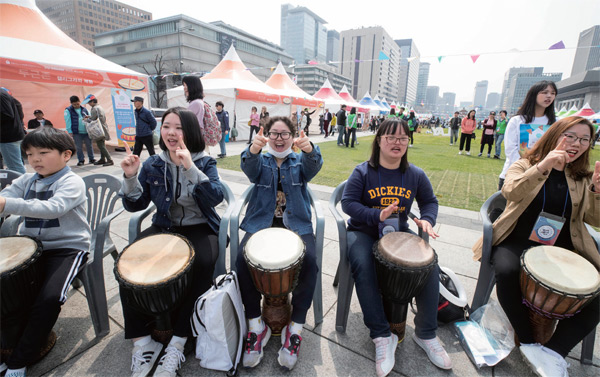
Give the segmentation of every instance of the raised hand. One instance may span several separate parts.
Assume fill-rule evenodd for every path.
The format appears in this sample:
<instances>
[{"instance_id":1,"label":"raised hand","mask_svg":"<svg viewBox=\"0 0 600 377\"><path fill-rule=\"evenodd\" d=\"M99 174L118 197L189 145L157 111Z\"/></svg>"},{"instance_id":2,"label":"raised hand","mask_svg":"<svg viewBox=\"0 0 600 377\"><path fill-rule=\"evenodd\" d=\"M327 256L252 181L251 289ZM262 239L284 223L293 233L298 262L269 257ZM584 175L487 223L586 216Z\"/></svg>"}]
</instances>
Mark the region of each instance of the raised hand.
<instances>
[{"instance_id":1,"label":"raised hand","mask_svg":"<svg viewBox=\"0 0 600 377\"><path fill-rule=\"evenodd\" d=\"M191 155L185 144L183 140L183 135L179 135L179 144L175 152L176 156L179 158L183 165L185 169L190 169L193 163L191 156Z\"/></svg>"},{"instance_id":2,"label":"raised hand","mask_svg":"<svg viewBox=\"0 0 600 377\"><path fill-rule=\"evenodd\" d=\"M264 136L264 130L262 126L261 126L259 131L254 138L252 144L250 148L250 152L253 154L259 154L262 149L262 148L266 146L268 142L268 138Z\"/></svg>"},{"instance_id":3,"label":"raised hand","mask_svg":"<svg viewBox=\"0 0 600 377\"><path fill-rule=\"evenodd\" d=\"M380 221L382 222L389 218L394 211L398 208L399 201L397 198L393 203L384 209L380 211Z\"/></svg>"},{"instance_id":4,"label":"raised hand","mask_svg":"<svg viewBox=\"0 0 600 377\"><path fill-rule=\"evenodd\" d=\"M567 138L563 136L558 144L555 149L548 153L544 159L537 164L538 169L541 173L546 174L553 168L563 168L566 164L570 162L570 157L566 151L567 147Z\"/></svg>"},{"instance_id":5,"label":"raised hand","mask_svg":"<svg viewBox=\"0 0 600 377\"><path fill-rule=\"evenodd\" d=\"M294 145L301 150L306 153L311 153L313 149L312 145L309 140L309 139L305 134L303 130L301 130L298 138L294 139Z\"/></svg>"},{"instance_id":6,"label":"raised hand","mask_svg":"<svg viewBox=\"0 0 600 377\"><path fill-rule=\"evenodd\" d=\"M440 236L433 230L433 226L426 220L422 220L418 219L415 217L413 220L419 228L420 228L431 237L435 239Z\"/></svg>"},{"instance_id":7,"label":"raised hand","mask_svg":"<svg viewBox=\"0 0 600 377\"><path fill-rule=\"evenodd\" d=\"M600 161L596 161L595 163L595 167L594 172L592 176L592 182L594 186L594 192L599 193L600 193Z\"/></svg>"},{"instance_id":8,"label":"raised hand","mask_svg":"<svg viewBox=\"0 0 600 377\"><path fill-rule=\"evenodd\" d=\"M124 142L127 155L121 162L121 167L123 171L126 178L130 178L136 176L138 172L141 162L139 156L135 155L130 148L127 142Z\"/></svg>"}]
</instances>

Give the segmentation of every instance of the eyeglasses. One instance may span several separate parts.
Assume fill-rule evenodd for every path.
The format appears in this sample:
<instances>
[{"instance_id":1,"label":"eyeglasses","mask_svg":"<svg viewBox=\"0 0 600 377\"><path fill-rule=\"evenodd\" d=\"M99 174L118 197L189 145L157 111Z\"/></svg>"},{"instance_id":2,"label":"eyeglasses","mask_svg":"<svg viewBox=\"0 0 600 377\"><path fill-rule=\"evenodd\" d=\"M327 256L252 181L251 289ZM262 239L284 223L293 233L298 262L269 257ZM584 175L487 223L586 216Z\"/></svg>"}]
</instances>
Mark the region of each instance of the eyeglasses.
<instances>
[{"instance_id":1,"label":"eyeglasses","mask_svg":"<svg viewBox=\"0 0 600 377\"><path fill-rule=\"evenodd\" d=\"M495 116L497 114L493 112L494 113L491 113L489 114Z\"/></svg>"},{"instance_id":2,"label":"eyeglasses","mask_svg":"<svg viewBox=\"0 0 600 377\"><path fill-rule=\"evenodd\" d=\"M269 132L268 135L271 140L275 140L279 137L281 137L282 140L289 140L292 134L291 132L280 132L282 133L274 132Z\"/></svg>"},{"instance_id":3,"label":"eyeglasses","mask_svg":"<svg viewBox=\"0 0 600 377\"><path fill-rule=\"evenodd\" d=\"M409 140L409 138L407 137L401 137L389 136L385 136L386 141L390 144L395 144L398 142L401 144L407 144Z\"/></svg>"},{"instance_id":4,"label":"eyeglasses","mask_svg":"<svg viewBox=\"0 0 600 377\"><path fill-rule=\"evenodd\" d=\"M588 137L578 137L573 134L568 133L564 133L563 136L565 136L568 143L571 144L575 143L578 139L582 146L586 146L590 144L591 139Z\"/></svg>"}]
</instances>

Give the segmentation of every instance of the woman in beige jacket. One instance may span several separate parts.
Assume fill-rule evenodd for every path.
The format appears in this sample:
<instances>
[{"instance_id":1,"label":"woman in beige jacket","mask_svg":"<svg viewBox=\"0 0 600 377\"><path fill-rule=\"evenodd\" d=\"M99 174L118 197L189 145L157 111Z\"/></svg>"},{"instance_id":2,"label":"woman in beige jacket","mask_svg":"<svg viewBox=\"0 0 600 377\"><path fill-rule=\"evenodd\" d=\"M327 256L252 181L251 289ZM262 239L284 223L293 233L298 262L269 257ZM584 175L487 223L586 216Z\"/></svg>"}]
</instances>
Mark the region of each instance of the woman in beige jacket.
<instances>
[{"instance_id":1,"label":"woman in beige jacket","mask_svg":"<svg viewBox=\"0 0 600 377\"><path fill-rule=\"evenodd\" d=\"M506 209L493 225L492 253L491 257L495 272L497 296L519 339L521 352L537 374L543 376L568 376L564 357L598 324L600 317L600 300L596 298L574 317L560 321L552 338L543 346L534 343L527 307L523 305L519 281L521 255L525 249L541 245L529 238L541 211L566 219L554 245L577 252L600 270L600 257L594 241L585 226L584 222L596 227L600 226L600 161L596 161L594 172L589 171L590 142L594 129L589 121L580 117L568 117L553 124L526 156L512 165L508 170L502 193L507 200ZM473 247L476 260L481 259L482 238Z\"/></svg>"}]
</instances>

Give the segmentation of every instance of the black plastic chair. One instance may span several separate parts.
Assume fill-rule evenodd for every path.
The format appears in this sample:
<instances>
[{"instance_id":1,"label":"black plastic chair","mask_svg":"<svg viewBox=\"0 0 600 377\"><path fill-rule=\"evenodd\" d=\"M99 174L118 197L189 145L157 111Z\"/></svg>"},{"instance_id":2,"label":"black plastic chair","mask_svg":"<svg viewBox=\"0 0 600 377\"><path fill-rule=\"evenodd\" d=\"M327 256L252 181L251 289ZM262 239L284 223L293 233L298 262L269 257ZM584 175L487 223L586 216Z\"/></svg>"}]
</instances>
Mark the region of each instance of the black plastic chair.
<instances>
[{"instance_id":1,"label":"black plastic chair","mask_svg":"<svg viewBox=\"0 0 600 377\"><path fill-rule=\"evenodd\" d=\"M106 336L110 331L102 258L117 251L110 237L110 222L122 212L123 208L115 210L115 205L119 200L118 193L121 187L121 182L115 176L104 174L94 174L83 178L86 185L87 195L87 220L92 230L91 246L86 267L76 277L81 280L84 287L95 332L97 339ZM0 230L0 237L16 235L22 218L19 216L10 216L5 222Z\"/></svg>"},{"instance_id":2,"label":"black plastic chair","mask_svg":"<svg viewBox=\"0 0 600 377\"><path fill-rule=\"evenodd\" d=\"M481 208L480 213L483 224L483 244L481 262L477 283L471 307L472 312L487 303L495 284L495 275L491 260L492 241L493 231L492 224L500 215L503 212L506 205L506 200L502 195L500 190L486 200ZM582 350L580 358L580 363L588 365L592 364L594 344L596 330L594 329L582 340ZM589 232L594 239L599 250L600 250L600 236L594 231L592 227L586 224Z\"/></svg>"},{"instance_id":3,"label":"black plastic chair","mask_svg":"<svg viewBox=\"0 0 600 377\"><path fill-rule=\"evenodd\" d=\"M7 186L11 184L13 180L21 176L22 174L18 172L10 170L2 169L0 169L0 190L4 189Z\"/></svg>"}]
</instances>

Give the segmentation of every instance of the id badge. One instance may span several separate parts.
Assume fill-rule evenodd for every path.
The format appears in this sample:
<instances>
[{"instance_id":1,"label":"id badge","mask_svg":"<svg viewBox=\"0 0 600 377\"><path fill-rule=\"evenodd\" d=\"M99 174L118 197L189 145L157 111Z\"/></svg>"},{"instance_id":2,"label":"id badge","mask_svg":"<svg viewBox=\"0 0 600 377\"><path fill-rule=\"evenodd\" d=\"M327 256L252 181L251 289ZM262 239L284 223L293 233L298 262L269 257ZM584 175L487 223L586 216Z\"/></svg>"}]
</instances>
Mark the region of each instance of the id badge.
<instances>
[{"instance_id":1,"label":"id badge","mask_svg":"<svg viewBox=\"0 0 600 377\"><path fill-rule=\"evenodd\" d=\"M554 245L566 220L565 218L541 211L530 235L529 240L550 246Z\"/></svg>"},{"instance_id":2,"label":"id badge","mask_svg":"<svg viewBox=\"0 0 600 377\"><path fill-rule=\"evenodd\" d=\"M385 234L399 231L399 217L396 215L392 215L382 222L379 223L379 238L382 238Z\"/></svg>"}]
</instances>

